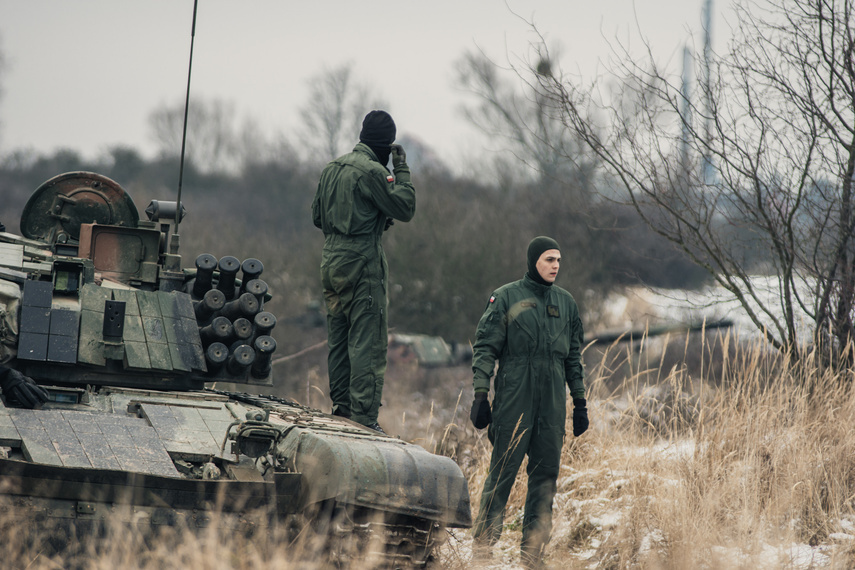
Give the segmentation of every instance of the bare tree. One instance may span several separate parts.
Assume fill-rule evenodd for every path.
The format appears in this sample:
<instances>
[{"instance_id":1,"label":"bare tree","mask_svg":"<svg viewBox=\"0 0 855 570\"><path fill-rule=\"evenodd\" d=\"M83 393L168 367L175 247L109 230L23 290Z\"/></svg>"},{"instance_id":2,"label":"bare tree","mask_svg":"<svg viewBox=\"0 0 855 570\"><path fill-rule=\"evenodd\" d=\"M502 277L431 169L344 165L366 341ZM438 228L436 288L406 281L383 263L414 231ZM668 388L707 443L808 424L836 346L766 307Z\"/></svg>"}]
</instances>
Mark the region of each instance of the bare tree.
<instances>
[{"instance_id":1,"label":"bare tree","mask_svg":"<svg viewBox=\"0 0 855 570\"><path fill-rule=\"evenodd\" d=\"M373 109L382 109L389 110L386 102L366 85L360 83L354 78L352 66L348 64L343 64L337 67L324 70L309 80L309 101L301 108L305 129L304 140L310 152L321 153L321 160L330 160L350 150L357 140L361 127L361 122L367 112Z\"/></svg>"},{"instance_id":2,"label":"bare tree","mask_svg":"<svg viewBox=\"0 0 855 570\"><path fill-rule=\"evenodd\" d=\"M564 127L584 142L589 151L605 164L610 182L622 191L649 226L683 249L739 301L756 326L776 348L796 355L806 339L797 314L809 315L809 339L827 348L844 349L853 339L853 302L855 298L855 216L852 197L855 166L855 11L852 0L765 0L735 6L737 27L730 48L722 56L710 55L710 80L701 85L698 102L682 99L680 78L658 67L649 49L645 58L633 58L625 47L617 45L611 71L614 90L606 92L597 84L586 87L566 80L559 74L528 69ZM763 250L778 284L773 301L758 290L752 274L758 270L745 252ZM688 143L692 157L689 169L681 158L681 146ZM714 177L704 177L704 161L714 164Z\"/></svg>"},{"instance_id":3,"label":"bare tree","mask_svg":"<svg viewBox=\"0 0 855 570\"><path fill-rule=\"evenodd\" d=\"M191 99L188 112L186 152L187 158L203 171L229 171L239 166L240 158L238 141L240 137L236 123L236 117L233 103L220 100ZM159 152L162 156L178 156L181 148L184 118L184 102L171 106L161 106L149 114L149 123L153 140L158 144Z\"/></svg>"},{"instance_id":4,"label":"bare tree","mask_svg":"<svg viewBox=\"0 0 855 570\"><path fill-rule=\"evenodd\" d=\"M545 94L538 87L537 82L520 75L523 83L521 90L500 73L501 68L481 52L469 52L457 63L457 82L460 87L476 96L476 103L463 108L465 117L497 144L528 167L528 180L533 176L549 184L560 182L575 200L583 202L591 198L587 188L587 182L594 167L586 158L580 140L564 128ZM540 73L549 73L550 62L546 59L539 59L534 70ZM498 159L498 168L507 169L505 159Z\"/></svg>"},{"instance_id":5,"label":"bare tree","mask_svg":"<svg viewBox=\"0 0 855 570\"><path fill-rule=\"evenodd\" d=\"M554 105L552 94L541 86L539 77L552 75L552 65L542 47L530 54L534 63L528 68L518 68L510 63L505 70L480 52L467 53L457 65L457 84L476 97L463 111L469 121L488 136L494 149L499 150L486 180L495 181L506 207L515 206L514 215L518 220L527 219L527 232L549 235L572 247L573 255L566 260L573 265L574 288L577 292L593 288L603 294L618 283L640 279L660 285L673 282L697 284L698 271L679 271L689 263L664 240L638 224L628 206L613 204L605 190L594 188L599 159L589 152L583 139L562 123L562 110ZM651 257L669 261L668 269L649 270ZM630 246L640 254L634 258L626 253Z\"/></svg>"}]
</instances>

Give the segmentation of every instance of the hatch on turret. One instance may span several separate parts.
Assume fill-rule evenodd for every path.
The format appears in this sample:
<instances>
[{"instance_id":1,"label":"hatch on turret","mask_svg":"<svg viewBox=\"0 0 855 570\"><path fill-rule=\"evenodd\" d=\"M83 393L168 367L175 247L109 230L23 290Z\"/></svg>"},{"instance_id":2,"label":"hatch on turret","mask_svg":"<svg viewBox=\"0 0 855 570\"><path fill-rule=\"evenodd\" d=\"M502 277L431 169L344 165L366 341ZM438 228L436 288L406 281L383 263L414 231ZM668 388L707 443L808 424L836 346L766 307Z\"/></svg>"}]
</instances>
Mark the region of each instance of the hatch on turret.
<instances>
[{"instance_id":1,"label":"hatch on turret","mask_svg":"<svg viewBox=\"0 0 855 570\"><path fill-rule=\"evenodd\" d=\"M136 228L139 220L139 214L131 198L119 184L105 176L90 172L79 171L61 174L43 183L32 195L25 206L21 220L21 231L25 237L61 247L66 244L76 245L80 237L80 226L89 223Z\"/></svg>"},{"instance_id":2,"label":"hatch on turret","mask_svg":"<svg viewBox=\"0 0 855 570\"><path fill-rule=\"evenodd\" d=\"M95 272L99 277L137 286L147 285L152 289L157 282L161 239L161 232L154 228L131 228L83 223L79 229L79 248L78 257L92 260Z\"/></svg>"}]
</instances>

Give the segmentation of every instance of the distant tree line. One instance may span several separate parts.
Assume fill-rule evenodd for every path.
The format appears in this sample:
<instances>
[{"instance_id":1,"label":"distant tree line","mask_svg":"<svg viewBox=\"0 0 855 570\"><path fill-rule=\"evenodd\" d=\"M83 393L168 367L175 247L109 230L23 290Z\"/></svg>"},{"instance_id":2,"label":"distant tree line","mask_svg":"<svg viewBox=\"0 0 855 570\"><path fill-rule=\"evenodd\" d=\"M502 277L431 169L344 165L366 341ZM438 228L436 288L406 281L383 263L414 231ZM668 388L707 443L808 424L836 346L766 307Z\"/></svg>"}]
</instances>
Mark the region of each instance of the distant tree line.
<instances>
[{"instance_id":1,"label":"distant tree line","mask_svg":"<svg viewBox=\"0 0 855 570\"><path fill-rule=\"evenodd\" d=\"M390 328L394 331L439 335L451 341L468 343L492 289L524 275L526 243L536 235L552 235L562 246L562 269L557 283L571 291L588 314L596 314L605 296L617 286L641 283L658 287L689 288L699 286L707 276L684 253L643 224L632 208L603 198L593 175L598 165L574 151L579 145L547 121L541 100L518 108L543 129L530 135L507 114L503 122L490 115L499 107L471 109L470 121L479 126L478 115L505 130L494 140L510 140L509 152L488 152L472 161L477 165L465 175L454 174L420 141L405 134L399 139L407 148L417 192L417 212L413 222L394 224L383 238L390 266ZM241 259L256 257L264 262L264 276L275 295L270 307L288 327L280 327L277 340L287 352L324 337L318 265L324 236L311 223L310 206L324 162L355 145L363 113L382 105L382 98L359 85L347 65L327 70L311 81L312 99L303 110L306 124L298 145L264 132L253 119L238 120L233 105L219 100L191 99L182 199L189 213L180 228L183 265L191 267L197 254L233 255ZM110 148L96 159L85 158L72 148L45 154L16 150L0 157L0 221L17 233L19 217L30 194L49 178L70 171L92 171L112 178L131 194L141 215L150 200L176 200L183 105L163 106L150 112L151 133L160 150L150 159L129 145ZM497 88L497 77L472 75L470 87Z\"/></svg>"},{"instance_id":2,"label":"distant tree line","mask_svg":"<svg viewBox=\"0 0 855 570\"><path fill-rule=\"evenodd\" d=\"M598 303L615 285L641 282L664 287L690 287L698 284L698 271L670 245L640 224L627 208L603 202L579 210L565 195L578 189L536 179L506 189L485 181L452 175L447 169L412 164L418 195L416 216L412 222L394 224L383 238L390 266L390 327L398 331L434 334L460 342L468 342L492 288L522 276L525 270L525 247L532 237L543 234L553 236L562 244L563 261L559 284L573 292L581 303ZM280 314L297 316L313 301L321 301L318 264L324 236L311 223L310 206L317 183L319 165L307 163L292 153L274 158L245 161L237 171L200 171L191 159L185 165L182 199L189 213L180 230L184 264L190 267L198 253L260 258L265 266L265 276L276 295ZM0 221L17 233L20 214L31 193L50 177L69 171L88 170L113 178L131 194L141 214L151 199L174 200L177 194L178 156L146 160L132 148L114 148L99 160L86 160L70 149L45 156L14 153L0 161Z\"/></svg>"}]
</instances>

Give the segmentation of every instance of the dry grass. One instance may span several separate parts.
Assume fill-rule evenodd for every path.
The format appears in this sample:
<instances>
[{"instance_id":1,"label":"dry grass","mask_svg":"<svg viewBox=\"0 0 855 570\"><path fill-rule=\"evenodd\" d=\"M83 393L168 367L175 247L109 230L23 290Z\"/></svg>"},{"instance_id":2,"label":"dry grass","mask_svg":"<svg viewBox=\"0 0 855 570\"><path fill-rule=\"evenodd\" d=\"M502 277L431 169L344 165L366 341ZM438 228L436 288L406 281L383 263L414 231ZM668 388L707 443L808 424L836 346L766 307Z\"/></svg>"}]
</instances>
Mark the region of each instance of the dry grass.
<instances>
[{"instance_id":1,"label":"dry grass","mask_svg":"<svg viewBox=\"0 0 855 570\"><path fill-rule=\"evenodd\" d=\"M706 350L694 343L668 344L668 351L693 357L671 359L673 355L612 347L588 366L590 430L580 438L567 437L554 507L554 528L546 559L559 568L639 568L662 569L705 568L850 568L855 566L855 436L855 394L852 371L821 370L814 355L806 355L799 365L777 358L757 346L742 346L725 338ZM472 389L466 367L429 371L391 366L380 421L392 432L456 459L467 476L475 510L485 475L490 448L484 432L476 432L467 421ZM326 566L301 554L298 546L266 539L247 540L212 529L206 533L148 544L132 536L110 538L109 546L87 558L86 567L302 568ZM489 561L472 562L469 530L452 530L448 542L438 550L438 568L502 568L517 565L521 515L525 492L524 468L510 497L503 536ZM58 568L64 561L41 556L39 537L26 536L7 520L0 524L7 555L5 568ZM376 568L379 560L369 557L359 562L359 567ZM677 362L696 361L692 369Z\"/></svg>"},{"instance_id":2,"label":"dry grass","mask_svg":"<svg viewBox=\"0 0 855 570\"><path fill-rule=\"evenodd\" d=\"M757 346L740 346L724 337L704 350L692 345L669 345L670 351L694 352L695 368L668 364L669 355L612 347L589 370L591 430L579 439L567 436L554 508L554 529L546 560L561 568L643 568L666 569L701 568L855 568L855 441L851 427L855 421L855 394L852 371L821 370L813 354L806 355L799 365L783 360ZM517 564L525 477L520 475L509 500L504 536L494 550L492 560L475 564L466 557L471 544L466 533L456 533L441 560L450 568L501 568ZM483 483L486 468L484 455L468 473L474 506Z\"/></svg>"}]
</instances>

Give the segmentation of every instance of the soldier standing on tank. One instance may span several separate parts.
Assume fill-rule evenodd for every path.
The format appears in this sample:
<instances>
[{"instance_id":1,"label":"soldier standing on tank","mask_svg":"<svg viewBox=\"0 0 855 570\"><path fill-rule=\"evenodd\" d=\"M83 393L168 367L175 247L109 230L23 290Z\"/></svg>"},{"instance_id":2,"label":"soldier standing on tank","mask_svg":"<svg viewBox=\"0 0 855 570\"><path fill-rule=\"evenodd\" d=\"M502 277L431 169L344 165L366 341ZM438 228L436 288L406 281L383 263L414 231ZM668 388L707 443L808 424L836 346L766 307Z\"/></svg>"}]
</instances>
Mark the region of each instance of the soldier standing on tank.
<instances>
[{"instance_id":1,"label":"soldier standing on tank","mask_svg":"<svg viewBox=\"0 0 855 570\"><path fill-rule=\"evenodd\" d=\"M373 110L364 117L359 140L352 152L330 162L322 172L312 209L314 224L324 232L325 239L321 264L321 278L327 311L329 380L333 414L349 418L383 433L377 421L386 369L387 333L387 263L381 244L382 235L396 219L407 223L415 213L415 193L403 148L393 143L396 137L396 126L391 116L383 110ZM385 167L391 154L395 176Z\"/></svg>"},{"instance_id":2,"label":"soldier standing on tank","mask_svg":"<svg viewBox=\"0 0 855 570\"><path fill-rule=\"evenodd\" d=\"M488 555L490 548L500 537L506 503L524 457L528 455L528 487L522 531L521 560L526 567L538 567L552 528L552 507L565 432L567 386L573 399L573 433L580 436L588 427L581 348L583 340L583 329L576 303L570 293L554 284L560 264L560 248L555 240L541 236L530 241L527 252L527 271L523 278L495 290L477 327L473 361L475 397L470 416L476 428L481 429L489 425L488 435L493 447L489 471L482 493L474 530L476 556ZM488 394L496 360L499 364L494 384L495 394L491 411Z\"/></svg>"}]
</instances>

